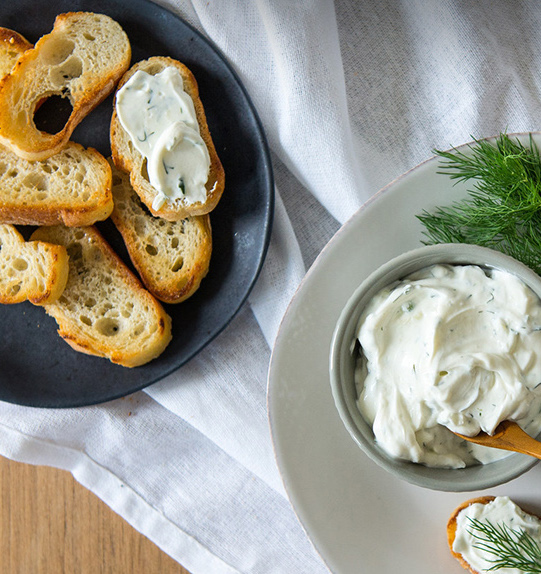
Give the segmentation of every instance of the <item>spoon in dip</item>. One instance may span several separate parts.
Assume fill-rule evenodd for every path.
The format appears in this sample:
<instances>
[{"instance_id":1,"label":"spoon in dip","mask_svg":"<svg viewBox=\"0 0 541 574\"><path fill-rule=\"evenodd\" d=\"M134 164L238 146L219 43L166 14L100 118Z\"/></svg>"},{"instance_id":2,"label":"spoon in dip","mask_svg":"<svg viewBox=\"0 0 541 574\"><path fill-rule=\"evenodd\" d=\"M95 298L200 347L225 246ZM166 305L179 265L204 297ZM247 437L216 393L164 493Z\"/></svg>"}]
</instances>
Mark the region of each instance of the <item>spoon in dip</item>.
<instances>
[{"instance_id":1,"label":"spoon in dip","mask_svg":"<svg viewBox=\"0 0 541 574\"><path fill-rule=\"evenodd\" d=\"M453 433L467 441L477 444L526 454L541 459L541 443L528 435L516 422L510 421L502 421L496 428L494 434L490 435L484 432L480 432L477 436L468 436L457 433Z\"/></svg>"}]
</instances>

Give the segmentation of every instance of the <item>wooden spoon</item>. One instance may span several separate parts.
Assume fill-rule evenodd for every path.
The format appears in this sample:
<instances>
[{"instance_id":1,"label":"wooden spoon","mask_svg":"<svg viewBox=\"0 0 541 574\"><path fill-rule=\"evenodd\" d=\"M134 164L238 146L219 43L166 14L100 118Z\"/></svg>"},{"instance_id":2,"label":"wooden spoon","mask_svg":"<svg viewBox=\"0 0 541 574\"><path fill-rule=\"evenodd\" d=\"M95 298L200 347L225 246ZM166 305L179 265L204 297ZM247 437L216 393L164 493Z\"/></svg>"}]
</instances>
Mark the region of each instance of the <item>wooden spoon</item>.
<instances>
[{"instance_id":1,"label":"wooden spoon","mask_svg":"<svg viewBox=\"0 0 541 574\"><path fill-rule=\"evenodd\" d=\"M475 436L470 437L457 433L454 434L465 440L477 444L526 454L541 459L541 443L528 435L516 422L510 421L503 421L497 426L493 435L482 432Z\"/></svg>"}]
</instances>

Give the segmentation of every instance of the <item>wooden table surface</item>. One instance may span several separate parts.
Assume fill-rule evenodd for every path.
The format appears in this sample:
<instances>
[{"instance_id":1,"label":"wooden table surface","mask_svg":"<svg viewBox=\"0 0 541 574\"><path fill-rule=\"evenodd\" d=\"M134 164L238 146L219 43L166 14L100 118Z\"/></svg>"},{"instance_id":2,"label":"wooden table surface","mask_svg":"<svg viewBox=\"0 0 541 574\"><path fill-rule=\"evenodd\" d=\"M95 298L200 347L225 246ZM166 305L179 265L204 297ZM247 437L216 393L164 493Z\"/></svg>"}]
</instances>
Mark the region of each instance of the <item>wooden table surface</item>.
<instances>
[{"instance_id":1,"label":"wooden table surface","mask_svg":"<svg viewBox=\"0 0 541 574\"><path fill-rule=\"evenodd\" d=\"M40 467L19 463L0 457L0 574L136 574L140 572L147 574L190 574L186 570L128 524L97 497L74 480L70 473L47 467Z\"/></svg>"}]
</instances>

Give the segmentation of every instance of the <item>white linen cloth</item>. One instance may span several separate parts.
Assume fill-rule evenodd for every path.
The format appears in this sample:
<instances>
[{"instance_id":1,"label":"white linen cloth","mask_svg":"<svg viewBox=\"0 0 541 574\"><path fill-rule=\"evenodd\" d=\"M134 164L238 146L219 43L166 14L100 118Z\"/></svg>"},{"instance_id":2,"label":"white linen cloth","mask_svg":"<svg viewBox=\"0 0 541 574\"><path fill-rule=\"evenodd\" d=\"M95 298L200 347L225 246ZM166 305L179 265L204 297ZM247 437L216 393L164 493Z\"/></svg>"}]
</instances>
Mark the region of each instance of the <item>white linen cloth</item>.
<instances>
[{"instance_id":1,"label":"white linen cloth","mask_svg":"<svg viewBox=\"0 0 541 574\"><path fill-rule=\"evenodd\" d=\"M161 4L196 26L218 46L242 79L260 114L272 151L278 197L272 241L263 272L247 304L223 334L181 370L143 392L102 405L70 410L41 410L0 403L0 454L16 460L65 468L129 522L194 574L250 573L317 574L328 571L301 528L286 497L274 459L266 412L266 378L271 348L286 307L307 268L340 225L382 186L429 156L434 148L444 149L480 137L538 129L541 116L541 5L532 2L499 0L335 0L210 0L159 0ZM394 214L389 213L389 233Z\"/></svg>"}]
</instances>

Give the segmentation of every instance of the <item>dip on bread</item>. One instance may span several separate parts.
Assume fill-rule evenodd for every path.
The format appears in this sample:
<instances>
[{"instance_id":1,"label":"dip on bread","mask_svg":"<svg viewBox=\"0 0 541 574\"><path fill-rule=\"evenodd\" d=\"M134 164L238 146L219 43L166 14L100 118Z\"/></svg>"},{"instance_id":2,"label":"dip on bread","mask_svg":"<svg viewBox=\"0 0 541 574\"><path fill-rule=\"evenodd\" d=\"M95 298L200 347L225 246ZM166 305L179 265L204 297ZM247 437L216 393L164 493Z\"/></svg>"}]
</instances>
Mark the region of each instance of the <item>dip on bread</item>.
<instances>
[{"instance_id":1,"label":"dip on bread","mask_svg":"<svg viewBox=\"0 0 541 574\"><path fill-rule=\"evenodd\" d=\"M473 437L482 430L490 434L502 420L515 420L534 437L541 429L541 301L522 281L508 272L471 265L443 265L439 264L422 270L378 293L371 301L362 315L358 335L361 351L356 377L358 392L358 406L365 419L372 425L376 441L390 456L434 467L460 468L509 456L508 452L467 443L449 430Z\"/></svg>"},{"instance_id":2,"label":"dip on bread","mask_svg":"<svg viewBox=\"0 0 541 574\"><path fill-rule=\"evenodd\" d=\"M459 559L463 565L468 567L473 572L480 572L494 571L509 574L522 574L524 570L511 567L507 567L491 570L496 559L501 557L483 547L483 541L479 540L479 534L473 527L475 521L480 525L491 525L499 532L513 533L511 537L526 533L536 542L541 543L541 522L538 517L524 511L505 495L496 497L484 497L488 500L478 499L481 501L466 504L453 516L454 526L453 538L451 548L453 555ZM489 549L498 550L493 544L488 544Z\"/></svg>"},{"instance_id":3,"label":"dip on bread","mask_svg":"<svg viewBox=\"0 0 541 574\"><path fill-rule=\"evenodd\" d=\"M157 212L166 202L181 198L187 203L205 202L207 197L206 184L208 179L211 161L208 150L200 132L193 101L184 90L182 77L175 67L167 67L157 74L153 75L139 69L118 91L115 105L120 123L129 136L134 146L147 160L147 168L150 183L157 193L152 206Z\"/></svg>"}]
</instances>

